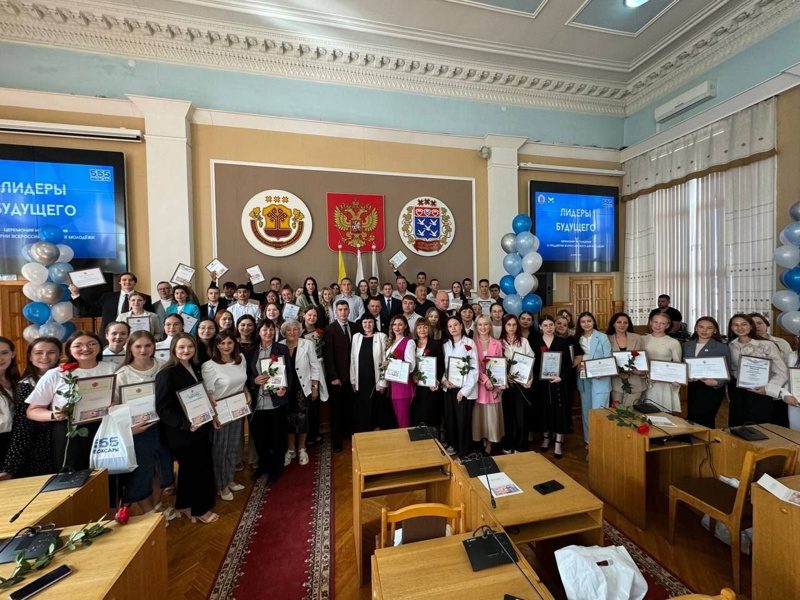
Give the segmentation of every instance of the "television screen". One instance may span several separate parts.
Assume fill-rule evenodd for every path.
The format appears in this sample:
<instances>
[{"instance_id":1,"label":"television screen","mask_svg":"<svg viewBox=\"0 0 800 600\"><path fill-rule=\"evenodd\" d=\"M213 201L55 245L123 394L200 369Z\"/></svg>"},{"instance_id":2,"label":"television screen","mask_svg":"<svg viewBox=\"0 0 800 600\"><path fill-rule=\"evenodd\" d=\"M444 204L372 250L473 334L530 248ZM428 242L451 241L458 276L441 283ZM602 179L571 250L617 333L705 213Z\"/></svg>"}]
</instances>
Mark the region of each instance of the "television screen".
<instances>
[{"instance_id":1,"label":"television screen","mask_svg":"<svg viewBox=\"0 0 800 600\"><path fill-rule=\"evenodd\" d=\"M539 252L543 260L541 270L557 272L609 272L618 271L618 188L614 187L530 181L530 215L533 222L532 231L540 240Z\"/></svg>"},{"instance_id":2,"label":"television screen","mask_svg":"<svg viewBox=\"0 0 800 600\"><path fill-rule=\"evenodd\" d=\"M38 230L42 225L55 225L64 231L64 243L73 249L75 257L71 262L76 269L94 267L117 273L127 270L124 153L8 145L0 145L0 273L18 274L27 260L22 258L22 247L39 239Z\"/></svg>"}]
</instances>

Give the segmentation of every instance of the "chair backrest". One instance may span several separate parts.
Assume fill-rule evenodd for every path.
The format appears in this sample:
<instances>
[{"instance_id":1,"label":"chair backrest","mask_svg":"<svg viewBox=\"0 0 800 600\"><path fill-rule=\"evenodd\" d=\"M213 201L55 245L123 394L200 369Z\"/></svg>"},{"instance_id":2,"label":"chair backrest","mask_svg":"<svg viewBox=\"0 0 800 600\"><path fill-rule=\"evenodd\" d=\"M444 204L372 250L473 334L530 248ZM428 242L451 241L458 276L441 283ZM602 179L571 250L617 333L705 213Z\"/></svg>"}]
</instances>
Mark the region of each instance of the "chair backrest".
<instances>
[{"instance_id":1,"label":"chair backrest","mask_svg":"<svg viewBox=\"0 0 800 600\"><path fill-rule=\"evenodd\" d=\"M394 537L397 523L409 519L423 517L440 517L449 519L453 535L462 534L465 509L463 502L457 507L452 507L445 504L435 503L423 503L411 505L394 511L389 511L385 508L382 509L381 518L380 549L387 547L387 526L389 531L388 540L391 547Z\"/></svg>"},{"instance_id":2,"label":"chair backrest","mask_svg":"<svg viewBox=\"0 0 800 600\"><path fill-rule=\"evenodd\" d=\"M670 600L736 600L736 594L730 588L724 588L719 595L712 596L701 594L693 594L676 597L674 597Z\"/></svg>"},{"instance_id":3,"label":"chair backrest","mask_svg":"<svg viewBox=\"0 0 800 600\"><path fill-rule=\"evenodd\" d=\"M797 456L797 447L791 448L777 448L757 450L758 451L748 450L745 456L742 471L739 478L739 485L732 514L742 514L745 505L748 500L752 483L757 480L765 473L777 478L794 472Z\"/></svg>"}]
</instances>

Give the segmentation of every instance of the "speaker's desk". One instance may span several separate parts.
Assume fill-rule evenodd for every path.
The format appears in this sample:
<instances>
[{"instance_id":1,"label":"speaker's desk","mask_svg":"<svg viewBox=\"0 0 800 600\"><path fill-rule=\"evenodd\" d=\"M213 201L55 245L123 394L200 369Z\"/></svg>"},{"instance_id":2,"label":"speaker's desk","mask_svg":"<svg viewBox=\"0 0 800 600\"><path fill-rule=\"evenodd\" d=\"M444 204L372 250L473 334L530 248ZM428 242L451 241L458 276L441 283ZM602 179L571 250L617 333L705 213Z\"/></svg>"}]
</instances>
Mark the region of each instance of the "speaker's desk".
<instances>
[{"instance_id":1,"label":"speaker's desk","mask_svg":"<svg viewBox=\"0 0 800 600\"><path fill-rule=\"evenodd\" d=\"M669 418L677 427L651 428L648 434L640 434L633 428L618 426L606 417L614 411L604 408L589 411L590 422L589 476L591 490L640 528L646 529L646 495L649 471L656 471L651 477L658 477L658 488L667 495L670 484L674 481L690 477L697 477L697 466L705 452L711 431L706 427L691 424L680 417L665 413L656 413L647 417L660 416ZM672 436L691 435L691 443L671 441Z\"/></svg>"},{"instance_id":2,"label":"speaker's desk","mask_svg":"<svg viewBox=\"0 0 800 600\"><path fill-rule=\"evenodd\" d=\"M775 448L796 449L800 446L800 432L772 424L748 425L769 438L764 440L748 441L734 435L723 429L711 430L710 439L714 442L711 447L713 463L716 474L736 478L740 478L746 452L751 450L756 452L760 450ZM707 460L703 465L702 476L714 476L710 468L710 464ZM800 465L796 465L794 474L800 474Z\"/></svg>"},{"instance_id":3,"label":"speaker's desk","mask_svg":"<svg viewBox=\"0 0 800 600\"><path fill-rule=\"evenodd\" d=\"M13 479L0 482L0 539L8 538L24 527L53 522L58 527L83 524L102 518L109 510L108 472L104 469L93 471L83 487L41 493L24 511L14 523L8 522L41 488L51 476L45 476Z\"/></svg>"},{"instance_id":4,"label":"speaker's desk","mask_svg":"<svg viewBox=\"0 0 800 600\"><path fill-rule=\"evenodd\" d=\"M434 439L411 442L407 428L354 434L352 440L353 519L357 570L359 583L363 583L362 549L362 501L366 498L422 489L426 490L426 501L447 503L449 499L451 461Z\"/></svg>"},{"instance_id":5,"label":"speaker's desk","mask_svg":"<svg viewBox=\"0 0 800 600\"><path fill-rule=\"evenodd\" d=\"M575 534L579 534L578 544L603 546L603 502L540 454L530 452L493 457L498 466L524 493L494 499L498 507L492 508L489 492L480 480L486 477L469 477L466 467L454 463L453 496L451 506L463 502L467 508L466 527L471 531L485 524L495 529L504 528L514 544L523 544ZM558 481L565 488L543 496L532 487L551 480Z\"/></svg>"},{"instance_id":6,"label":"speaker's desk","mask_svg":"<svg viewBox=\"0 0 800 600\"><path fill-rule=\"evenodd\" d=\"M402 546L378 549L372 557L372 600L420 600L431 599L488 600L493 599L502 600L506 593L528 600L541 597L546 600L552 600L552 596L523 557L518 553L520 567L532 582L541 596L537 595L514 564L505 564L473 573L465 548L462 544L463 540L471 537L471 532L459 535L418 542Z\"/></svg>"},{"instance_id":7,"label":"speaker's desk","mask_svg":"<svg viewBox=\"0 0 800 600\"><path fill-rule=\"evenodd\" d=\"M64 564L69 565L73 569L73 573L35 596L36 600L92 600L96 599L121 600L167 600L167 566L165 521L160 513L131 518L128 524L122 525L113 522L108 526L113 530L95 539L90 547L79 547L74 551L60 551L49 566L28 576L26 580L7 590L3 590L3 597L30 582ZM0 576L8 577L13 570L14 564L0 565ZM63 536L81 527L64 529Z\"/></svg>"}]
</instances>

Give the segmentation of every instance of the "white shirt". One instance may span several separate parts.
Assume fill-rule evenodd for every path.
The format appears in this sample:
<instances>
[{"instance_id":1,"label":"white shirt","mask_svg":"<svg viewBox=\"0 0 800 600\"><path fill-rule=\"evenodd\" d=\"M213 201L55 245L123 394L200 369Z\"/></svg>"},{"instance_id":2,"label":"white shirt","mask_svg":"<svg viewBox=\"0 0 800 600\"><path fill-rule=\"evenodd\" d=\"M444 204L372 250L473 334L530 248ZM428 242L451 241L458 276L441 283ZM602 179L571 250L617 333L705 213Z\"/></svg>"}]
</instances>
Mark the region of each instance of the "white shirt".
<instances>
[{"instance_id":1,"label":"white shirt","mask_svg":"<svg viewBox=\"0 0 800 600\"><path fill-rule=\"evenodd\" d=\"M410 292L410 290L406 290L406 291L402 293L397 290L393 292L392 297L401 301L402 301L405 296L408 295L414 296L415 295Z\"/></svg>"},{"instance_id":2,"label":"white shirt","mask_svg":"<svg viewBox=\"0 0 800 600\"><path fill-rule=\"evenodd\" d=\"M444 352L445 364L447 367L450 357L454 357L458 358L468 356L470 357L470 366L472 367L464 377L464 383L461 389L462 394L465 399L473 400L477 399L478 395L477 385L479 369L478 361L474 343L470 338L464 337L455 345L451 339L444 344ZM446 371L442 378L442 382L446 381L447 373ZM470 350L466 350L466 346L470 346Z\"/></svg>"},{"instance_id":3,"label":"white shirt","mask_svg":"<svg viewBox=\"0 0 800 600\"><path fill-rule=\"evenodd\" d=\"M259 311L258 306L253 304L247 304L243 305L238 302L232 306L228 306L227 310L233 315L234 324L238 323L239 318L245 315L249 315L258 321Z\"/></svg>"},{"instance_id":4,"label":"white shirt","mask_svg":"<svg viewBox=\"0 0 800 600\"><path fill-rule=\"evenodd\" d=\"M244 357L240 357L240 364L230 363L221 364L211 360L205 362L202 367L202 375L204 384L208 392L213 395L214 400L219 400L226 397L243 391L247 377L246 372L246 361Z\"/></svg>"},{"instance_id":5,"label":"white shirt","mask_svg":"<svg viewBox=\"0 0 800 600\"><path fill-rule=\"evenodd\" d=\"M154 357L154 366L148 370L142 371L136 370L130 364L120 367L116 373L115 394L118 403L120 400L120 389L122 386L153 382L156 376L167 362Z\"/></svg>"},{"instance_id":6,"label":"white shirt","mask_svg":"<svg viewBox=\"0 0 800 600\"><path fill-rule=\"evenodd\" d=\"M412 313L412 315L408 316L403 313L403 316L407 319L410 330L413 334L416 321L423 317L421 317L421 316L416 313Z\"/></svg>"},{"instance_id":7,"label":"white shirt","mask_svg":"<svg viewBox=\"0 0 800 600\"><path fill-rule=\"evenodd\" d=\"M11 400L4 395L0 393L0 433L6 433L11 431L13 418L14 409ZM11 389L7 391L13 399L15 390Z\"/></svg>"},{"instance_id":8,"label":"white shirt","mask_svg":"<svg viewBox=\"0 0 800 600\"><path fill-rule=\"evenodd\" d=\"M135 290L131 290L130 292L126 292L121 290L117 308L117 315L123 312L122 308L126 298L133 294Z\"/></svg>"},{"instance_id":9,"label":"white shirt","mask_svg":"<svg viewBox=\"0 0 800 600\"><path fill-rule=\"evenodd\" d=\"M62 395L57 394L58 391L68 392L68 387L63 378L64 373L58 367L48 371L41 377L33 391L26 400L27 404L52 408L62 407L67 404L67 399ZM91 369L76 369L71 373L77 378L94 377L114 374L118 366L109 362L100 361L97 366Z\"/></svg>"},{"instance_id":10,"label":"white shirt","mask_svg":"<svg viewBox=\"0 0 800 600\"><path fill-rule=\"evenodd\" d=\"M336 305L339 300L345 300L348 304L350 311L347 319L351 322L357 322L363 315L365 311L363 301L358 295L354 294L347 296L340 294L333 299L334 312Z\"/></svg>"}]
</instances>

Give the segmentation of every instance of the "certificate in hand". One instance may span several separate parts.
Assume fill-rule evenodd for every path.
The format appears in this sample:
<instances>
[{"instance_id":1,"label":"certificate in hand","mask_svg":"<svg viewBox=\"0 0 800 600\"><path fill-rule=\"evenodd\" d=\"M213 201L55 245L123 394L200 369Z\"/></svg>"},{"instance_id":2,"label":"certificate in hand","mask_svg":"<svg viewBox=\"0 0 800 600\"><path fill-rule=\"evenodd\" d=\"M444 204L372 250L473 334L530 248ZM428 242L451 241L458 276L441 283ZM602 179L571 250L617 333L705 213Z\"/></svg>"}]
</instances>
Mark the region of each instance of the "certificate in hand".
<instances>
[{"instance_id":1,"label":"certificate in hand","mask_svg":"<svg viewBox=\"0 0 800 600\"><path fill-rule=\"evenodd\" d=\"M75 423L79 424L99 420L106 415L113 402L116 375L103 376L77 379L78 392L81 397L75 407Z\"/></svg>"},{"instance_id":2,"label":"certificate in hand","mask_svg":"<svg viewBox=\"0 0 800 600\"><path fill-rule=\"evenodd\" d=\"M769 383L770 369L770 360L768 359L749 356L740 356L738 368L738 372L737 387L749 389L761 387L765 387Z\"/></svg>"},{"instance_id":3,"label":"certificate in hand","mask_svg":"<svg viewBox=\"0 0 800 600\"><path fill-rule=\"evenodd\" d=\"M119 388L122 403L129 406L131 415L131 426L145 424L158 421L159 418L156 412L155 403L155 386L154 382L126 385Z\"/></svg>"},{"instance_id":4,"label":"certificate in hand","mask_svg":"<svg viewBox=\"0 0 800 600\"><path fill-rule=\"evenodd\" d=\"M461 309L463 304L463 300L460 298L454 298L449 301L449 309L454 310L459 310Z\"/></svg>"},{"instance_id":5,"label":"certificate in hand","mask_svg":"<svg viewBox=\"0 0 800 600\"><path fill-rule=\"evenodd\" d=\"M386 369L385 376L385 380L398 383L407 384L410 376L410 363L396 359L391 359Z\"/></svg>"},{"instance_id":6,"label":"certificate in hand","mask_svg":"<svg viewBox=\"0 0 800 600\"><path fill-rule=\"evenodd\" d=\"M184 327L184 331L190 332L195 325L199 320L199 319L193 316L186 313L180 313L180 316L183 322Z\"/></svg>"},{"instance_id":7,"label":"certificate in hand","mask_svg":"<svg viewBox=\"0 0 800 600\"><path fill-rule=\"evenodd\" d=\"M506 359L503 357L488 357L488 359L485 366L487 374L491 374L491 378L495 381L491 382L495 386L503 387L507 385L507 370Z\"/></svg>"},{"instance_id":8,"label":"certificate in hand","mask_svg":"<svg viewBox=\"0 0 800 600\"><path fill-rule=\"evenodd\" d=\"M193 427L199 427L212 421L215 413L208 395L204 386L201 382L192 386L178 391L177 394L182 407L188 419Z\"/></svg>"},{"instance_id":9,"label":"certificate in hand","mask_svg":"<svg viewBox=\"0 0 800 600\"><path fill-rule=\"evenodd\" d=\"M223 424L231 422L251 414L250 408L247 404L247 400L244 391L221 399L217 401L216 410L219 423Z\"/></svg>"},{"instance_id":10,"label":"certificate in hand","mask_svg":"<svg viewBox=\"0 0 800 600\"><path fill-rule=\"evenodd\" d=\"M651 360L649 364L650 368L649 377L651 381L658 381L670 383L678 383L682 385L687 385L688 381L688 376L687 365L684 363L679 363L664 361Z\"/></svg>"},{"instance_id":11,"label":"certificate in hand","mask_svg":"<svg viewBox=\"0 0 800 600\"><path fill-rule=\"evenodd\" d=\"M162 360L169 360L170 356L170 348L157 348L155 351L154 356Z\"/></svg>"},{"instance_id":12,"label":"certificate in hand","mask_svg":"<svg viewBox=\"0 0 800 600\"><path fill-rule=\"evenodd\" d=\"M611 357L584 361L586 376L586 378L595 378L613 376L618 374L616 357Z\"/></svg>"},{"instance_id":13,"label":"certificate in hand","mask_svg":"<svg viewBox=\"0 0 800 600\"><path fill-rule=\"evenodd\" d=\"M276 362L268 358L260 360L260 369L261 373L269 376L270 378L266 385L276 388L287 387L284 359L281 355Z\"/></svg>"},{"instance_id":14,"label":"certificate in hand","mask_svg":"<svg viewBox=\"0 0 800 600\"><path fill-rule=\"evenodd\" d=\"M730 374L728 370L727 361L724 357L706 357L704 358L686 358L685 361L688 367L688 376L690 380L710 379L723 380L730 380Z\"/></svg>"},{"instance_id":15,"label":"certificate in hand","mask_svg":"<svg viewBox=\"0 0 800 600\"><path fill-rule=\"evenodd\" d=\"M417 385L432 387L437 386L436 358L432 356L423 356L417 358Z\"/></svg>"},{"instance_id":16,"label":"certificate in hand","mask_svg":"<svg viewBox=\"0 0 800 600\"><path fill-rule=\"evenodd\" d=\"M459 356L457 357L452 356L448 358L446 378L454 387L461 388L464 384L464 375L462 375L460 369L464 368L464 363Z\"/></svg>"},{"instance_id":17,"label":"certificate in hand","mask_svg":"<svg viewBox=\"0 0 800 600\"><path fill-rule=\"evenodd\" d=\"M179 263L170 281L177 285L190 285L195 273L195 269L193 267L180 263Z\"/></svg>"},{"instance_id":18,"label":"certificate in hand","mask_svg":"<svg viewBox=\"0 0 800 600\"><path fill-rule=\"evenodd\" d=\"M789 376L789 385L790 393L793 397L798 398L798 394L800 394L800 368L788 368Z\"/></svg>"},{"instance_id":19,"label":"certificate in hand","mask_svg":"<svg viewBox=\"0 0 800 600\"><path fill-rule=\"evenodd\" d=\"M205 267L207 271L213 275L215 279L221 278L229 269L216 258L215 258Z\"/></svg>"},{"instance_id":20,"label":"certificate in hand","mask_svg":"<svg viewBox=\"0 0 800 600\"><path fill-rule=\"evenodd\" d=\"M284 320L297 319L300 309L298 305L290 303L286 303L284 307L282 314Z\"/></svg>"},{"instance_id":21,"label":"certificate in hand","mask_svg":"<svg viewBox=\"0 0 800 600\"><path fill-rule=\"evenodd\" d=\"M542 353L542 362L540 366L540 379L545 380L551 380L560 376L562 353L559 351L546 351Z\"/></svg>"},{"instance_id":22,"label":"certificate in hand","mask_svg":"<svg viewBox=\"0 0 800 600\"><path fill-rule=\"evenodd\" d=\"M246 268L246 271L253 286L265 281L265 278L261 270L260 266L256 265Z\"/></svg>"},{"instance_id":23,"label":"certificate in hand","mask_svg":"<svg viewBox=\"0 0 800 600\"><path fill-rule=\"evenodd\" d=\"M79 270L68 273L68 276L72 284L76 287L80 289L101 285L106 285L106 281L101 269L99 268L91 268L93 269Z\"/></svg>"},{"instance_id":24,"label":"certificate in hand","mask_svg":"<svg viewBox=\"0 0 800 600\"><path fill-rule=\"evenodd\" d=\"M130 328L131 333L141 330L146 331L152 333L151 328L151 322L149 316L141 316L139 317L128 317L127 322Z\"/></svg>"},{"instance_id":25,"label":"certificate in hand","mask_svg":"<svg viewBox=\"0 0 800 600\"><path fill-rule=\"evenodd\" d=\"M531 380L531 378L536 357L514 352L510 363L509 364L509 380L521 383L526 383Z\"/></svg>"},{"instance_id":26,"label":"certificate in hand","mask_svg":"<svg viewBox=\"0 0 800 600\"><path fill-rule=\"evenodd\" d=\"M646 352L643 350L636 351L638 355L634 357L633 368L640 371L648 371L648 362ZM612 354L616 361L618 367L626 369L632 356L632 352L628 351L622 351L620 352L613 352Z\"/></svg>"},{"instance_id":27,"label":"certificate in hand","mask_svg":"<svg viewBox=\"0 0 800 600\"><path fill-rule=\"evenodd\" d=\"M397 269L401 265L407 260L407 256L401 251L399 251L388 260L393 269Z\"/></svg>"}]
</instances>

